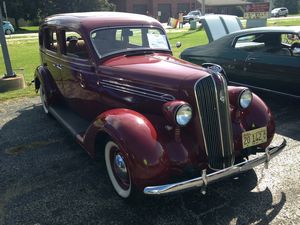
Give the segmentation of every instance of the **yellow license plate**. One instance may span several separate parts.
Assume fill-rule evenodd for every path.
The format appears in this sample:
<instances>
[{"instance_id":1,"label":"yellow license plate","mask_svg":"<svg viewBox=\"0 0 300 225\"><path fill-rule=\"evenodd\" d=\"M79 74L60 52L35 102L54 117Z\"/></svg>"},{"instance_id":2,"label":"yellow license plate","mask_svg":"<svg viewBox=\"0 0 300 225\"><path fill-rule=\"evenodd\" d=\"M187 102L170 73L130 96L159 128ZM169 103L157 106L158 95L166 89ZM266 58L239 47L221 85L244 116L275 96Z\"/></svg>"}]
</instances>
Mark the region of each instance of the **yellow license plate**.
<instances>
[{"instance_id":1,"label":"yellow license plate","mask_svg":"<svg viewBox=\"0 0 300 225\"><path fill-rule=\"evenodd\" d=\"M262 127L262 128L255 129L250 131L243 132L242 134L243 148L245 148L261 144L267 142L267 131L266 127Z\"/></svg>"}]
</instances>

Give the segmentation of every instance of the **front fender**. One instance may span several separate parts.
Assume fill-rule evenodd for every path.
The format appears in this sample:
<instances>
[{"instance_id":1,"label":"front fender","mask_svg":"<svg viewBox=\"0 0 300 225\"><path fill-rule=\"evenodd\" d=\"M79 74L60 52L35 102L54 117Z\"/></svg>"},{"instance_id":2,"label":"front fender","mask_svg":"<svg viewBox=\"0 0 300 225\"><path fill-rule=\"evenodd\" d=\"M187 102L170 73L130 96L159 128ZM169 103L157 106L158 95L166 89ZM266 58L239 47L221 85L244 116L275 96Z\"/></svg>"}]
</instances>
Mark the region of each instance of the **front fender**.
<instances>
[{"instance_id":1,"label":"front fender","mask_svg":"<svg viewBox=\"0 0 300 225\"><path fill-rule=\"evenodd\" d=\"M262 148L266 148L271 142L274 136L275 132L275 122L272 114L270 109L262 99L253 93L253 97L251 105L246 109L242 110L238 107L237 98L241 90L245 89L245 87L237 87L229 86L229 95L231 107L231 114L233 130L234 137L234 141L235 149L238 150L242 149L242 132L266 126L267 128L267 142L259 146Z\"/></svg>"},{"instance_id":2,"label":"front fender","mask_svg":"<svg viewBox=\"0 0 300 225\"><path fill-rule=\"evenodd\" d=\"M148 119L142 115L132 110L124 109L113 109L103 113L97 117L88 130L85 136L84 145L92 150L91 155L95 155L99 150L92 146L99 132L104 132L110 136L120 147L127 159L133 180L133 181L140 189L150 184L159 183L164 182L169 173L169 165L166 152L161 144L159 143L156 130Z\"/></svg>"}]
</instances>

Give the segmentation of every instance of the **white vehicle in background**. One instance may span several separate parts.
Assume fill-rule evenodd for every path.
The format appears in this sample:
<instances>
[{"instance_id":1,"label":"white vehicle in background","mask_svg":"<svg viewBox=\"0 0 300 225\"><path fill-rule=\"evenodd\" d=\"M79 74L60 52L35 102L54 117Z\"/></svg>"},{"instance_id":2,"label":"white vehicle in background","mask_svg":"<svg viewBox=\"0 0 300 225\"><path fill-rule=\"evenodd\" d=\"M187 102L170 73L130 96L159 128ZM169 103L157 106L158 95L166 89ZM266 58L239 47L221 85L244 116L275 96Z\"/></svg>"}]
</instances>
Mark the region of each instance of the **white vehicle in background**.
<instances>
[{"instance_id":1,"label":"white vehicle in background","mask_svg":"<svg viewBox=\"0 0 300 225\"><path fill-rule=\"evenodd\" d=\"M202 16L201 12L198 10L193 10L195 11L190 11L187 15L183 16L183 24L187 23L191 23L190 22L195 20L195 21L199 22L200 21L200 17Z\"/></svg>"},{"instance_id":2,"label":"white vehicle in background","mask_svg":"<svg viewBox=\"0 0 300 225\"><path fill-rule=\"evenodd\" d=\"M274 8L271 12L271 16L274 17L278 17L282 16L286 17L288 14L288 9L284 7L280 7L282 8Z\"/></svg>"}]
</instances>

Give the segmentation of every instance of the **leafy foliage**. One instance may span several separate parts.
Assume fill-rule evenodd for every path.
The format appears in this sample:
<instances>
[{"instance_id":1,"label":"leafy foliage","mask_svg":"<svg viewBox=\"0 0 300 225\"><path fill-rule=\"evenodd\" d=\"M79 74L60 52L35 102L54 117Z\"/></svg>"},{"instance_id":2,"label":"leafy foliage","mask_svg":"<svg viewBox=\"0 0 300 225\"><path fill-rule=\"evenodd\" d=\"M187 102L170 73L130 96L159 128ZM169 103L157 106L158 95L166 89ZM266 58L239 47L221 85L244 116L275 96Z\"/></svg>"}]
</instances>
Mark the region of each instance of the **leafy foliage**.
<instances>
[{"instance_id":1,"label":"leafy foliage","mask_svg":"<svg viewBox=\"0 0 300 225\"><path fill-rule=\"evenodd\" d=\"M16 23L17 28L19 27L17 21L21 18L28 19L33 21L40 20L45 17L53 14L62 13L74 12L91 11L110 11L115 9L115 6L107 0L63 0L65 1L59 0L5 0L8 12L8 16L14 18ZM1 7L3 4L3 0L1 0Z\"/></svg>"}]
</instances>

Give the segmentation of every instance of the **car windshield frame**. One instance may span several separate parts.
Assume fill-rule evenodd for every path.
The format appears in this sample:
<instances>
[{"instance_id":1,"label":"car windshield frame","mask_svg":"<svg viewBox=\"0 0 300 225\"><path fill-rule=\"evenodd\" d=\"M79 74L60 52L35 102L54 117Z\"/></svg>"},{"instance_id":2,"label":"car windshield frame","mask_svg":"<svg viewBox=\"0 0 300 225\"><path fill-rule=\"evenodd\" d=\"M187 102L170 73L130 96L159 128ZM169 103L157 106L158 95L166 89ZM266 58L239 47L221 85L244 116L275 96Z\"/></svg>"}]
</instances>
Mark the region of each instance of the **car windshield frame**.
<instances>
[{"instance_id":1,"label":"car windshield frame","mask_svg":"<svg viewBox=\"0 0 300 225\"><path fill-rule=\"evenodd\" d=\"M171 47L169 41L165 32L162 28L155 26L150 26L141 25L137 26L123 26L103 27L97 28L92 30L89 37L92 44L93 48L97 55L99 59L103 59L109 57L120 54L126 54L128 51L128 55L136 55L131 53L133 52L138 53L136 54L137 56L139 52L142 54L159 52L163 52L172 53ZM108 53L102 54L100 53L92 36L95 32L103 30L111 30L115 29L116 31L119 29L125 29L123 28L134 29L141 29L141 30L146 28L150 29L154 29L158 30L161 34L165 36L165 40L167 45L166 48L153 48L147 47L119 49L119 50L112 51Z\"/></svg>"}]
</instances>

